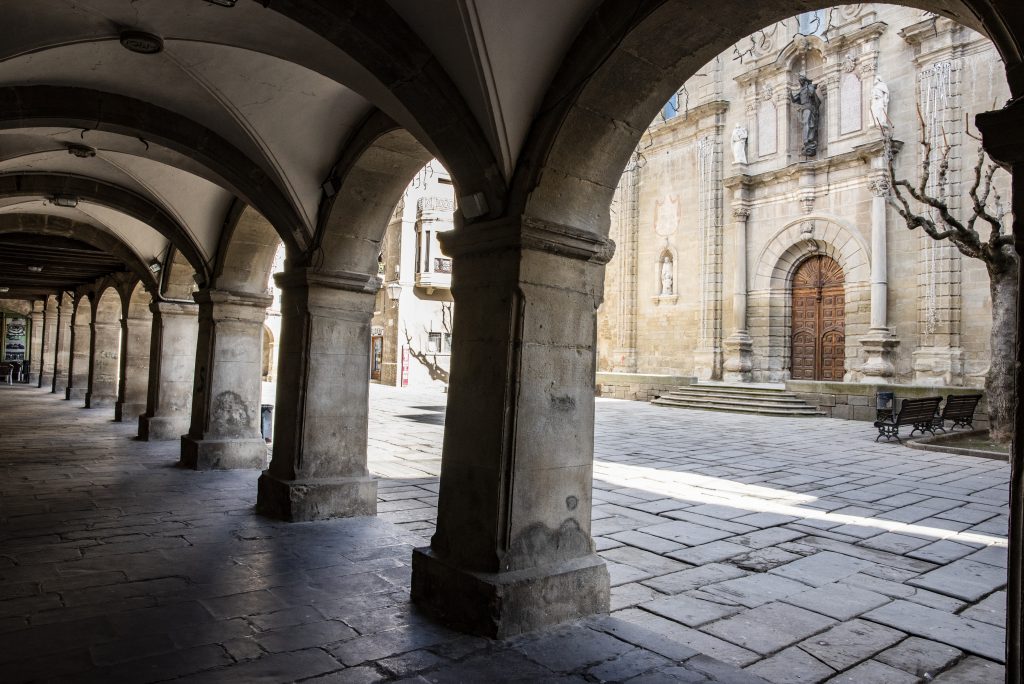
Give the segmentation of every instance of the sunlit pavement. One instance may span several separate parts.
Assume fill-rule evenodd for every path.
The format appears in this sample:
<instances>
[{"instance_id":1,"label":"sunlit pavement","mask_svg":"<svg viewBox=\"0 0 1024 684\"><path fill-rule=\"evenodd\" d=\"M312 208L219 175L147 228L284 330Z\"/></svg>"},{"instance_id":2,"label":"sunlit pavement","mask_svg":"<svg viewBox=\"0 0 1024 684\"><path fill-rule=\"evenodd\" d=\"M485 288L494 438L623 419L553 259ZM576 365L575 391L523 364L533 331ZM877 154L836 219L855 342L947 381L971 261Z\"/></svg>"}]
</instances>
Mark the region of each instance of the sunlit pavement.
<instances>
[{"instance_id":1,"label":"sunlit pavement","mask_svg":"<svg viewBox=\"0 0 1024 684\"><path fill-rule=\"evenodd\" d=\"M818 418L785 419L656 407L644 403L597 399L593 534L612 576L612 615L653 629L706 654L775 682L911 682L942 671L941 682L1002 682L1009 466L1004 462L915 450L892 443L874 443L876 432L869 423ZM444 393L371 386L370 469L381 478L379 516L427 540L433 529L443 429Z\"/></svg>"}]
</instances>

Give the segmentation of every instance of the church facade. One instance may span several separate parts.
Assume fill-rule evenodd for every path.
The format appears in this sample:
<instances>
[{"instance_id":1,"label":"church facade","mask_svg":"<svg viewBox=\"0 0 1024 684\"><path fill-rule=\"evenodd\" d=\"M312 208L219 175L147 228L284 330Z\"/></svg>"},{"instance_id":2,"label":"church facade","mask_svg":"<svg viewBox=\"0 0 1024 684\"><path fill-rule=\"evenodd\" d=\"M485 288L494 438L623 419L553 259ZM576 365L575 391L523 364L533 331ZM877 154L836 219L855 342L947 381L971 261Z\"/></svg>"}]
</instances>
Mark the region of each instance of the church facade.
<instances>
[{"instance_id":1,"label":"church facade","mask_svg":"<svg viewBox=\"0 0 1024 684\"><path fill-rule=\"evenodd\" d=\"M606 269L605 299L598 313L598 371L746 382L800 380L940 386L982 386L988 365L992 305L984 263L962 256L953 245L910 230L888 200L887 154L893 156L897 176L918 184L923 169L921 135L933 144L931 168L938 168L941 152L948 150L948 173L927 181L928 192L948 200L954 211L965 211L978 151L972 117L1006 101L1008 93L1003 66L991 44L979 35L944 18L897 6L860 4L809 13L781 22L736 44L687 81L647 131L622 178L613 205L611 234L617 253ZM1008 181L997 176L996 188L1009 208Z\"/></svg>"}]
</instances>

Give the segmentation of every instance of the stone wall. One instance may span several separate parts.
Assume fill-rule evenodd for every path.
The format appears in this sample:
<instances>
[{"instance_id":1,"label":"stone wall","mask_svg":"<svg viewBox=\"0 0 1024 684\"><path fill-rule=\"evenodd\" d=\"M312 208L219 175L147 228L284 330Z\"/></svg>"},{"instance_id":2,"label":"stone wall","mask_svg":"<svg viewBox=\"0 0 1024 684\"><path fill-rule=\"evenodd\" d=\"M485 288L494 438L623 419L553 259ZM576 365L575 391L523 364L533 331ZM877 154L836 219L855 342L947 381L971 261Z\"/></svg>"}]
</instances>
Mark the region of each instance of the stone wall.
<instances>
[{"instance_id":1,"label":"stone wall","mask_svg":"<svg viewBox=\"0 0 1024 684\"><path fill-rule=\"evenodd\" d=\"M696 378L691 376L681 376L650 374L600 372L596 373L595 396L610 398L643 401L649 401L665 394L681 386L688 385L696 382Z\"/></svg>"},{"instance_id":2,"label":"stone wall","mask_svg":"<svg viewBox=\"0 0 1024 684\"><path fill-rule=\"evenodd\" d=\"M894 392L897 406L902 399L941 395L940 396L971 394L979 392L975 388L890 384L877 385L869 384L821 382L797 380L788 380L785 384L787 389L809 404L815 406L829 417L852 420L876 421L875 396L877 392ZM983 398L976 411L975 428L986 429L988 425L985 399Z\"/></svg>"}]
</instances>

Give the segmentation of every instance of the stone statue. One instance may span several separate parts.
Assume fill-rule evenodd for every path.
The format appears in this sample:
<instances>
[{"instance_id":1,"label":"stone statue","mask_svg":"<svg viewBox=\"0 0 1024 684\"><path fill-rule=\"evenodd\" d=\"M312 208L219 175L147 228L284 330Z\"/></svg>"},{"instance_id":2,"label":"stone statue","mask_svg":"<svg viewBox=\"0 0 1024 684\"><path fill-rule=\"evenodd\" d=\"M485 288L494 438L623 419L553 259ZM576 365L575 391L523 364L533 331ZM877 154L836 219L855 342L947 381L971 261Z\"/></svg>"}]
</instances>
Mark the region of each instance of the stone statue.
<instances>
[{"instance_id":1,"label":"stone statue","mask_svg":"<svg viewBox=\"0 0 1024 684\"><path fill-rule=\"evenodd\" d=\"M816 156L818 143L818 131L820 119L820 108L821 102L817 92L817 86L804 75L800 75L800 89L795 93L791 94L791 101L797 104L801 117L803 136L802 154L808 157Z\"/></svg>"},{"instance_id":2,"label":"stone statue","mask_svg":"<svg viewBox=\"0 0 1024 684\"><path fill-rule=\"evenodd\" d=\"M747 129L741 124L737 123L734 128L732 135L732 148L734 160L733 164L748 164L746 150L746 146L748 135Z\"/></svg>"},{"instance_id":3,"label":"stone statue","mask_svg":"<svg viewBox=\"0 0 1024 684\"><path fill-rule=\"evenodd\" d=\"M891 121L887 112L890 97L887 85L876 75L873 87L872 86L870 109L872 118L877 126L884 132L891 128Z\"/></svg>"},{"instance_id":4,"label":"stone statue","mask_svg":"<svg viewBox=\"0 0 1024 684\"><path fill-rule=\"evenodd\" d=\"M661 268L661 295L664 296L672 295L674 292L673 285L672 260L670 256L667 255L663 257Z\"/></svg>"}]
</instances>

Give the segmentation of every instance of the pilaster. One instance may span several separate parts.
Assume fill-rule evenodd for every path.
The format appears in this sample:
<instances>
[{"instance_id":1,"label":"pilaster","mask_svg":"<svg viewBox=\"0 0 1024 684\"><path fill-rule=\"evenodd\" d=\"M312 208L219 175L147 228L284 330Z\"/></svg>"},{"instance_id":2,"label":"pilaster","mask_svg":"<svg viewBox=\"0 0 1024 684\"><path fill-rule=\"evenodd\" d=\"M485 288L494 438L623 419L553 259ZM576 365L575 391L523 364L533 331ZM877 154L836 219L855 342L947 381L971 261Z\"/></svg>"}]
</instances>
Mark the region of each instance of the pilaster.
<instances>
[{"instance_id":1,"label":"pilaster","mask_svg":"<svg viewBox=\"0 0 1024 684\"><path fill-rule=\"evenodd\" d=\"M375 274L325 273L310 269L290 268L286 261L286 271L274 277L282 292L282 311L273 456L269 466L260 477L257 510L266 515L292 521L301 521L376 514L376 484L366 466L368 417L370 324L379 280Z\"/></svg>"},{"instance_id":2,"label":"pilaster","mask_svg":"<svg viewBox=\"0 0 1024 684\"><path fill-rule=\"evenodd\" d=\"M41 354L38 360L39 374L37 386L41 388L45 387L49 389L53 385L57 334L58 312L57 298L53 296L48 296L44 305Z\"/></svg>"},{"instance_id":3,"label":"pilaster","mask_svg":"<svg viewBox=\"0 0 1024 684\"><path fill-rule=\"evenodd\" d=\"M604 267L614 251L610 241L588 231L524 217L453 231L442 236L445 252L454 257L453 293L456 303L453 360L443 452L437 530L429 547L414 551L411 597L420 607L444 621L474 633L500 638L609 609L609 580L605 564L595 552L590 533L593 447L596 310L603 293Z\"/></svg>"},{"instance_id":4,"label":"pilaster","mask_svg":"<svg viewBox=\"0 0 1024 684\"><path fill-rule=\"evenodd\" d=\"M37 300L32 302L32 310L29 315L30 323L30 329L27 352L25 356L28 366L25 370L27 375L29 384L38 386L41 368L41 362L44 357L43 350L43 333L45 300Z\"/></svg>"},{"instance_id":5,"label":"pilaster","mask_svg":"<svg viewBox=\"0 0 1024 684\"><path fill-rule=\"evenodd\" d=\"M141 440L150 441L178 439L189 430L198 326L198 305L186 302L154 301L150 306L153 316L146 412L139 417L139 436Z\"/></svg>"},{"instance_id":6,"label":"pilaster","mask_svg":"<svg viewBox=\"0 0 1024 684\"><path fill-rule=\"evenodd\" d=\"M199 323L191 422L188 434L181 437L181 465L199 470L246 468L264 468L267 461L267 447L260 431L261 365L263 326L267 308L273 301L272 295L257 295L208 289L192 295L199 306Z\"/></svg>"}]
</instances>

